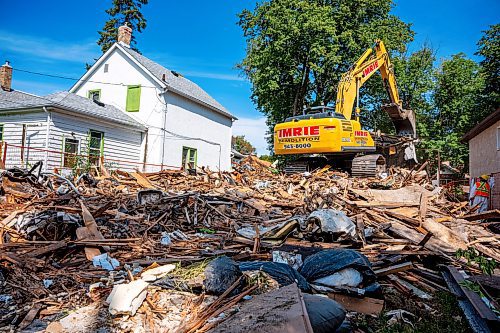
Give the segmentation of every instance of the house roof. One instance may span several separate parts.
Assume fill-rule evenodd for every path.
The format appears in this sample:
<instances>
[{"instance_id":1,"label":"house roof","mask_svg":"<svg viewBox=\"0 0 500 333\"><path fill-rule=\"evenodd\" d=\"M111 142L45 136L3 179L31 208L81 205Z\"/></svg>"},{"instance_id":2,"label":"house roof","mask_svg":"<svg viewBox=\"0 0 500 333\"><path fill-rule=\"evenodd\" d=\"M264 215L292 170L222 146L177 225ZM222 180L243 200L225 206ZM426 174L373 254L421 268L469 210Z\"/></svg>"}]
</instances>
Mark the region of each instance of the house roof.
<instances>
[{"instance_id":1,"label":"house roof","mask_svg":"<svg viewBox=\"0 0 500 333\"><path fill-rule=\"evenodd\" d=\"M0 88L0 110L11 109L15 109L46 106L51 102L47 100L38 96L23 92L14 90L10 91L5 91Z\"/></svg>"},{"instance_id":2,"label":"house roof","mask_svg":"<svg viewBox=\"0 0 500 333\"><path fill-rule=\"evenodd\" d=\"M152 74L157 79L166 85L168 89L195 101L206 105L218 112L230 118L238 119L230 113L218 102L200 87L196 84L181 75L174 72L153 61L131 49L118 44L116 44L119 48L131 56Z\"/></svg>"},{"instance_id":3,"label":"house roof","mask_svg":"<svg viewBox=\"0 0 500 333\"><path fill-rule=\"evenodd\" d=\"M495 123L500 120L500 108L497 109L497 110L492 113L488 116L482 121L474 127L462 137L461 141L464 142L468 142L487 128L491 126Z\"/></svg>"},{"instance_id":4,"label":"house roof","mask_svg":"<svg viewBox=\"0 0 500 333\"><path fill-rule=\"evenodd\" d=\"M102 106L87 98L79 96L75 94L67 92L59 92L42 97L18 91L13 91L7 92L0 89L0 114L6 110L16 110L46 107L52 107L62 109L116 123L145 130L145 126L141 124L116 107L106 104Z\"/></svg>"}]
</instances>

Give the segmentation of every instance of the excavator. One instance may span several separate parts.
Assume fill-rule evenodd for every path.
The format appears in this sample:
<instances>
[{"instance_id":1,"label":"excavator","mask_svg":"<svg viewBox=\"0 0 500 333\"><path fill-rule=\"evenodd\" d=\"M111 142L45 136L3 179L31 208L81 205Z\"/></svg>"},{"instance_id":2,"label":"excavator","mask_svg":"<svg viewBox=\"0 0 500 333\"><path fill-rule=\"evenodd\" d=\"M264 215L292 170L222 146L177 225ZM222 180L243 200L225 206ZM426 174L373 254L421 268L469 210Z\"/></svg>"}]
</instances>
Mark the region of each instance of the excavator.
<instances>
[{"instance_id":1,"label":"excavator","mask_svg":"<svg viewBox=\"0 0 500 333\"><path fill-rule=\"evenodd\" d=\"M323 166L327 164L336 165L350 170L354 176L373 176L384 171L386 167L386 157L395 153L396 148L404 147L404 159L416 161L415 150L413 143L416 139L415 116L412 110L403 108L403 102L399 95L393 68L384 44L381 40L376 40L374 47L367 49L351 68L342 75L338 87L335 107L325 106L318 106L305 109L302 115L287 118L284 122L276 124L274 131L274 152L278 155L296 155L300 157L294 162L288 164L284 171L291 172L300 172ZM380 71L384 87L389 97L390 103L382 105L382 109L389 115L396 129L397 138L389 136L392 140L383 139L378 135L362 129L360 122L360 87L378 71Z\"/></svg>"}]
</instances>

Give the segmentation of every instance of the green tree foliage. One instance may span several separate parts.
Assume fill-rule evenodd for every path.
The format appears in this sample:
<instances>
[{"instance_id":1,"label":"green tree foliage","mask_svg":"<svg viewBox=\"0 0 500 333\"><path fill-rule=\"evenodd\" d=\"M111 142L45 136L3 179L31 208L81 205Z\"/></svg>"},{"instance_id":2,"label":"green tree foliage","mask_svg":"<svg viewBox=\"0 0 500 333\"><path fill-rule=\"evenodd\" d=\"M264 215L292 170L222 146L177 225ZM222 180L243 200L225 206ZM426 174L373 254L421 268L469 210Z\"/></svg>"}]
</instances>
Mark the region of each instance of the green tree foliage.
<instances>
[{"instance_id":1,"label":"green tree foliage","mask_svg":"<svg viewBox=\"0 0 500 333\"><path fill-rule=\"evenodd\" d=\"M441 160L450 160L454 166L467 165L468 146L460 142L462 136L486 116L488 111L478 107L478 102L485 85L485 81L480 69L480 65L472 60L467 58L462 52L444 61L434 74L436 87L433 96L434 108L426 114L428 118L426 124L428 132L423 136L422 147L431 151L441 151Z\"/></svg>"},{"instance_id":2,"label":"green tree foliage","mask_svg":"<svg viewBox=\"0 0 500 333\"><path fill-rule=\"evenodd\" d=\"M142 6L148 4L149 0L112 0L112 4L111 8L107 9L105 13L109 14L109 19L105 23L101 31L98 32L100 37L97 43L100 46L103 53L107 51L117 40L118 28L126 22L128 22L129 26L133 29L131 44L131 48L137 51L135 33L143 31L146 27L146 20L141 12Z\"/></svg>"},{"instance_id":3,"label":"green tree foliage","mask_svg":"<svg viewBox=\"0 0 500 333\"><path fill-rule=\"evenodd\" d=\"M342 73L346 71L367 47L371 47L377 38L383 39L389 50L403 52L407 43L412 40L414 34L409 25L389 13L393 4L391 0L272 0L259 3L253 11L245 10L239 14L239 24L243 30L247 45L247 55L238 66L252 83L252 98L258 109L267 116L267 123L271 131L275 123L282 121L289 116L299 114L304 106L327 105L335 101L338 82Z\"/></svg>"},{"instance_id":4,"label":"green tree foliage","mask_svg":"<svg viewBox=\"0 0 500 333\"><path fill-rule=\"evenodd\" d=\"M276 155L263 155L259 156L259 159L269 162L273 163L277 158L276 159Z\"/></svg>"},{"instance_id":5,"label":"green tree foliage","mask_svg":"<svg viewBox=\"0 0 500 333\"><path fill-rule=\"evenodd\" d=\"M244 138L246 137L242 135L243 136L232 136L232 148L244 155L254 154L256 152L256 148L248 141Z\"/></svg>"},{"instance_id":6,"label":"green tree foliage","mask_svg":"<svg viewBox=\"0 0 500 333\"><path fill-rule=\"evenodd\" d=\"M430 46L425 45L419 50L410 54L407 52L397 54L391 58L397 80L398 88L401 97L404 103L403 107L407 109L411 109L415 112L417 119L417 134L426 136L427 130L427 125L429 121L427 114L433 109L432 96L432 92L435 86L433 78L433 63L435 60L435 53ZM361 91L362 95L362 99L361 103L364 110L362 114L362 123L364 127L374 130L380 130L385 133L394 133L394 127L390 118L380 107L382 103L388 102L388 97L381 81L381 77L378 72L377 75L367 82L366 88Z\"/></svg>"},{"instance_id":7,"label":"green tree foliage","mask_svg":"<svg viewBox=\"0 0 500 333\"><path fill-rule=\"evenodd\" d=\"M480 63L485 80L485 88L483 92L483 101L482 106L487 108L491 112L500 107L500 24L491 25L489 30L485 31L483 36L478 43L478 50L476 54L482 56L483 59Z\"/></svg>"}]
</instances>

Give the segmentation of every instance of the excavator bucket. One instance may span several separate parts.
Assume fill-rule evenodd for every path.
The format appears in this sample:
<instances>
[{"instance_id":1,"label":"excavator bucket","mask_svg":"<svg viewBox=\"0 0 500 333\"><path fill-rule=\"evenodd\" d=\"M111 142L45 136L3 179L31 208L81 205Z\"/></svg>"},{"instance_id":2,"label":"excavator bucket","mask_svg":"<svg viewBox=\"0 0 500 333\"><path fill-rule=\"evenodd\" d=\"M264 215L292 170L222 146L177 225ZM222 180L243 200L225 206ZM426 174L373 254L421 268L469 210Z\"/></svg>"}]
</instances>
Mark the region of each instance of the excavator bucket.
<instances>
[{"instance_id":1,"label":"excavator bucket","mask_svg":"<svg viewBox=\"0 0 500 333\"><path fill-rule=\"evenodd\" d=\"M410 109L404 109L396 103L382 105L382 109L389 115L396 129L396 133L400 136L404 136L416 138L416 121L414 112Z\"/></svg>"}]
</instances>

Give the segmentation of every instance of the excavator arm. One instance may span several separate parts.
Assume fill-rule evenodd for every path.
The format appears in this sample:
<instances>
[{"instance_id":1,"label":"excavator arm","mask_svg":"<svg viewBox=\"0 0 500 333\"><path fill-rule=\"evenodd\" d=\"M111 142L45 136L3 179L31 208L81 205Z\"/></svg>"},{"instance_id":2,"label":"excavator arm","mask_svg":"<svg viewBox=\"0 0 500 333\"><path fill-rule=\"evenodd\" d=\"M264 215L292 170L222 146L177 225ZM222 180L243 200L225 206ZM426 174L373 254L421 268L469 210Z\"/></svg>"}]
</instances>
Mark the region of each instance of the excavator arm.
<instances>
[{"instance_id":1,"label":"excavator arm","mask_svg":"<svg viewBox=\"0 0 500 333\"><path fill-rule=\"evenodd\" d=\"M354 112L357 121L359 121L360 110L359 105L359 90L368 79L379 70L381 74L384 86L388 94L390 102L389 104L382 105L382 109L389 115L396 129L397 135L416 137L415 122L415 116L412 110L407 110L403 109L403 103L399 96L393 67L390 61L389 56L384 44L381 40L377 40L374 48L367 49L354 65L347 72L342 75L337 92L336 108L336 112L343 114L346 119L350 120Z\"/></svg>"}]
</instances>

